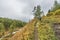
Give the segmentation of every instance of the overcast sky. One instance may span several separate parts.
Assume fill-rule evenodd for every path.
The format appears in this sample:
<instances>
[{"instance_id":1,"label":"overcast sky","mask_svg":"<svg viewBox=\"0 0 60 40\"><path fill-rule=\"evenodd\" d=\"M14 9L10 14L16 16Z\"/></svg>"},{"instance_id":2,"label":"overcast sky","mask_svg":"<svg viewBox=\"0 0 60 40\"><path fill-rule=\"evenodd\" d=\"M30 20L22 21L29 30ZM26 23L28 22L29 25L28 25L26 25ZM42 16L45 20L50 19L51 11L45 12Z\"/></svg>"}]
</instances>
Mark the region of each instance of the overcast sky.
<instances>
[{"instance_id":1,"label":"overcast sky","mask_svg":"<svg viewBox=\"0 0 60 40\"><path fill-rule=\"evenodd\" d=\"M49 8L50 9L54 2L54 0L0 0L0 17L5 17L15 19L23 20L24 21L28 21L33 18L33 14L32 11L34 6L37 5L41 5L41 8L46 14ZM60 2L59 0L58 1Z\"/></svg>"}]
</instances>

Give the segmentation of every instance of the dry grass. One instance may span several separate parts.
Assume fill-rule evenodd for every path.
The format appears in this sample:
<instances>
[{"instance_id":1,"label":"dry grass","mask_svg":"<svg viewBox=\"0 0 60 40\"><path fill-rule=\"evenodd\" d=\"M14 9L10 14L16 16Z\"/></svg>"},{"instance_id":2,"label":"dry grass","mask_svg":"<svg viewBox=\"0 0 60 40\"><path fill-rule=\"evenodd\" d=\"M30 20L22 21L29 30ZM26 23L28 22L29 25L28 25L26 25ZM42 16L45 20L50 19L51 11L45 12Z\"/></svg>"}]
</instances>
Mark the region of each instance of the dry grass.
<instances>
[{"instance_id":1,"label":"dry grass","mask_svg":"<svg viewBox=\"0 0 60 40\"><path fill-rule=\"evenodd\" d=\"M29 37L31 36L32 38L32 35L34 31L33 32L34 28L34 25L35 21L33 20L26 25L26 26L21 29L13 36L8 40L30 40L33 39Z\"/></svg>"}]
</instances>

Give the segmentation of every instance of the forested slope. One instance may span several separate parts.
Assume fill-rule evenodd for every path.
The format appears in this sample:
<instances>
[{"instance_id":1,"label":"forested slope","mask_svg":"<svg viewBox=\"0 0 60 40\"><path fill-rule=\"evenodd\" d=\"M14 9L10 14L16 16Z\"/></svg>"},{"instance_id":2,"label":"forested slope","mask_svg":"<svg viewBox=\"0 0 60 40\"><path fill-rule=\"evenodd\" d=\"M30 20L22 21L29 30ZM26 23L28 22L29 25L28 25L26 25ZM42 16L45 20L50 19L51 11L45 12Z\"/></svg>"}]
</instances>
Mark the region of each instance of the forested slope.
<instances>
[{"instance_id":1,"label":"forested slope","mask_svg":"<svg viewBox=\"0 0 60 40\"><path fill-rule=\"evenodd\" d=\"M34 40L35 39L34 36L35 36L34 33L35 32L34 29L35 25L34 27L36 21L37 20L37 24L36 27L37 25L38 35L38 40L56 40L55 32L54 32L52 27L51 27L50 23L45 22L47 23L45 23L39 20L38 19L34 19L34 20L29 23L18 32L16 34L10 38L8 39L13 40ZM36 33L36 35L37 35L37 34Z\"/></svg>"},{"instance_id":2,"label":"forested slope","mask_svg":"<svg viewBox=\"0 0 60 40\"><path fill-rule=\"evenodd\" d=\"M22 20L17 20L6 18L4 18L0 17L0 37L1 37L8 33L12 32L19 29L16 28L20 28L24 26L25 26L26 22L20 21Z\"/></svg>"}]
</instances>

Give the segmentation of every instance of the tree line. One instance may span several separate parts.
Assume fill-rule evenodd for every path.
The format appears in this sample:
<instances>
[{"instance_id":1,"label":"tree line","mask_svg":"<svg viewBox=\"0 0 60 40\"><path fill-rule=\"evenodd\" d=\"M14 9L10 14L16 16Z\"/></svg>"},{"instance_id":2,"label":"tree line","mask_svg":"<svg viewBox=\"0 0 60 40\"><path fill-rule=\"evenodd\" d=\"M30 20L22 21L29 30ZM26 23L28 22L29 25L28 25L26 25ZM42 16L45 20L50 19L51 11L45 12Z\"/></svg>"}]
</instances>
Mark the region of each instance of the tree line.
<instances>
[{"instance_id":1,"label":"tree line","mask_svg":"<svg viewBox=\"0 0 60 40\"><path fill-rule=\"evenodd\" d=\"M9 30L12 31L13 31L17 28L20 28L22 27L27 23L20 20L15 20L7 18L4 18L0 17L0 32L1 34Z\"/></svg>"}]
</instances>

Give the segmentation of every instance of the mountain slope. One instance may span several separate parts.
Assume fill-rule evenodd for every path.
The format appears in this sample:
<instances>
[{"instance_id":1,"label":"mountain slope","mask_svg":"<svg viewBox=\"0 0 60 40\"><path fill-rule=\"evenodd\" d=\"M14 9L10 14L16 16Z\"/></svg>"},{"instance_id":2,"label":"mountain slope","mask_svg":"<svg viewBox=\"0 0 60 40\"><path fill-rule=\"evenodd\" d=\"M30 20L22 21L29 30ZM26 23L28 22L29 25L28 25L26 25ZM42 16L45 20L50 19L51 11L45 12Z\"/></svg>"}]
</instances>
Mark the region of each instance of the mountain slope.
<instances>
[{"instance_id":1,"label":"mountain slope","mask_svg":"<svg viewBox=\"0 0 60 40\"><path fill-rule=\"evenodd\" d=\"M8 40L33 40L33 38L34 26L35 21L33 20L29 23L18 32L10 39Z\"/></svg>"},{"instance_id":2,"label":"mountain slope","mask_svg":"<svg viewBox=\"0 0 60 40\"><path fill-rule=\"evenodd\" d=\"M55 34L51 26L49 25L51 24L44 23L42 22L41 24L41 21L37 20L37 24L36 25L37 31L35 30L34 32L34 26L35 28L34 24L35 26L36 19L35 19L30 22L24 27L20 30L13 36L10 38L8 39L11 40L35 40L35 38L36 40L35 35L38 35L38 40L56 40ZM36 32L37 32L37 34L33 34Z\"/></svg>"}]
</instances>

